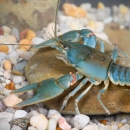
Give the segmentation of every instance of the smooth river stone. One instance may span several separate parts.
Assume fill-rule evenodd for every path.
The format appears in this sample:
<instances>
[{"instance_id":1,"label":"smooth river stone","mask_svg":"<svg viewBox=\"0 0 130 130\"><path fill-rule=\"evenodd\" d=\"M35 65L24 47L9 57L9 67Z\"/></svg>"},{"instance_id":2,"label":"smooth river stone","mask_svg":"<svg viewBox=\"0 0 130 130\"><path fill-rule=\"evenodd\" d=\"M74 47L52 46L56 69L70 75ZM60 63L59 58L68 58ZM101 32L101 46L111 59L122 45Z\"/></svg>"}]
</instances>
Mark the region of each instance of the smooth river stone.
<instances>
[{"instance_id":1,"label":"smooth river stone","mask_svg":"<svg viewBox=\"0 0 130 130\"><path fill-rule=\"evenodd\" d=\"M64 62L58 59L56 59L56 54L57 54L61 53L54 49L48 48L44 48L38 50L35 55L33 55L31 59L28 62L25 68L25 72L27 80L31 83L44 80L50 78L58 78L65 74L69 73L70 71L72 72L76 72L76 70L72 68L67 66ZM122 112L130 112L130 94L129 96L130 91L129 87L125 86L114 85L114 84L110 82L109 88L107 89L105 93L101 95L101 99L105 106L110 110L111 114ZM97 86L93 86L87 94L80 100L78 104L80 112L83 114L91 115L95 115L106 114L106 113L97 100L97 96L99 91L104 87L104 83L101 83L101 84ZM111 33L107 35L110 36L110 41L111 39L115 39L117 40L117 44L119 43L120 48L123 48L123 51L130 53L128 50L130 47L130 32L129 32L125 30L120 30L115 31L111 26L107 26L105 29L105 33L109 32ZM61 95L51 100L44 102L44 104L48 106L51 110L52 109L60 110L60 108L66 95L76 87L76 84L72 86ZM75 114L74 103L74 102L78 95L82 93L88 86L91 83L87 83L86 85L71 98L70 99L67 106L64 110L60 111L62 113ZM113 47L107 43L105 45L105 53L110 54L111 56L112 49ZM126 45L128 46L124 48L121 46L123 46ZM124 36L123 34L124 31L126 32Z\"/></svg>"}]
</instances>

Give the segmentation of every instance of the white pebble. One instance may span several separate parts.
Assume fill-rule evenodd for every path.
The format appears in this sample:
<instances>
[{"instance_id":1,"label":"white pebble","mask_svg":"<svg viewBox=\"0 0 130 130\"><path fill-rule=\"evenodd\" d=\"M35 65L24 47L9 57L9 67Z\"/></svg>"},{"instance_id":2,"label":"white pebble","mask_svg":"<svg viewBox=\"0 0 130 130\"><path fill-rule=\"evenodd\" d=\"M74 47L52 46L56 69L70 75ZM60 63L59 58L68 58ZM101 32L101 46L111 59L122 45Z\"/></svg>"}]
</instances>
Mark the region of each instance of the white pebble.
<instances>
[{"instance_id":1,"label":"white pebble","mask_svg":"<svg viewBox=\"0 0 130 130\"><path fill-rule=\"evenodd\" d=\"M0 73L1 78L4 74L3 72L0 72Z\"/></svg>"},{"instance_id":2,"label":"white pebble","mask_svg":"<svg viewBox=\"0 0 130 130\"><path fill-rule=\"evenodd\" d=\"M10 34L11 32L11 28L10 28L7 26L2 26L2 28L4 32L4 34Z\"/></svg>"},{"instance_id":3,"label":"white pebble","mask_svg":"<svg viewBox=\"0 0 130 130\"><path fill-rule=\"evenodd\" d=\"M96 22L96 27L95 31L98 32L102 32L104 28L104 24L101 22Z\"/></svg>"},{"instance_id":4,"label":"white pebble","mask_svg":"<svg viewBox=\"0 0 130 130\"><path fill-rule=\"evenodd\" d=\"M52 117L49 117L58 121L61 117L60 113L57 113L50 116Z\"/></svg>"},{"instance_id":5,"label":"white pebble","mask_svg":"<svg viewBox=\"0 0 130 130\"><path fill-rule=\"evenodd\" d=\"M4 72L4 70L1 66L0 68L0 72Z\"/></svg>"},{"instance_id":6,"label":"white pebble","mask_svg":"<svg viewBox=\"0 0 130 130\"><path fill-rule=\"evenodd\" d=\"M10 124L7 122L0 122L0 130L10 130Z\"/></svg>"},{"instance_id":7,"label":"white pebble","mask_svg":"<svg viewBox=\"0 0 130 130\"><path fill-rule=\"evenodd\" d=\"M31 117L39 114L37 111L34 110L30 112L25 116L28 117L30 120Z\"/></svg>"},{"instance_id":8,"label":"white pebble","mask_svg":"<svg viewBox=\"0 0 130 130\"><path fill-rule=\"evenodd\" d=\"M60 114L58 111L50 109L48 113L48 116L46 117L50 118L53 114Z\"/></svg>"},{"instance_id":9,"label":"white pebble","mask_svg":"<svg viewBox=\"0 0 130 130\"><path fill-rule=\"evenodd\" d=\"M20 40L19 35L19 30L15 27L13 27L11 33L12 35L16 37L18 41Z\"/></svg>"},{"instance_id":10,"label":"white pebble","mask_svg":"<svg viewBox=\"0 0 130 130\"><path fill-rule=\"evenodd\" d=\"M18 89L23 87L19 84L15 84L15 89Z\"/></svg>"},{"instance_id":11,"label":"white pebble","mask_svg":"<svg viewBox=\"0 0 130 130\"><path fill-rule=\"evenodd\" d=\"M74 128L70 129L73 130L78 130L80 129Z\"/></svg>"},{"instance_id":12,"label":"white pebble","mask_svg":"<svg viewBox=\"0 0 130 130\"><path fill-rule=\"evenodd\" d=\"M5 72L4 70L4 79L5 77L8 81L10 79L11 75L10 71L6 70Z\"/></svg>"},{"instance_id":13,"label":"white pebble","mask_svg":"<svg viewBox=\"0 0 130 130\"><path fill-rule=\"evenodd\" d=\"M7 55L5 53L1 52L0 52L0 63L4 58L5 60Z\"/></svg>"},{"instance_id":14,"label":"white pebble","mask_svg":"<svg viewBox=\"0 0 130 130\"><path fill-rule=\"evenodd\" d=\"M108 24L112 22L113 21L113 17L110 16L110 17L105 18L103 21L104 24Z\"/></svg>"},{"instance_id":15,"label":"white pebble","mask_svg":"<svg viewBox=\"0 0 130 130\"><path fill-rule=\"evenodd\" d=\"M18 126L14 125L13 126L11 129L12 130L22 130L22 128Z\"/></svg>"},{"instance_id":16,"label":"white pebble","mask_svg":"<svg viewBox=\"0 0 130 130\"><path fill-rule=\"evenodd\" d=\"M20 83L25 80L25 77L23 76L14 76L13 78L13 82L17 84Z\"/></svg>"},{"instance_id":17,"label":"white pebble","mask_svg":"<svg viewBox=\"0 0 130 130\"><path fill-rule=\"evenodd\" d=\"M16 51L11 52L8 56L9 60L11 58L15 58L17 60L19 57Z\"/></svg>"},{"instance_id":18,"label":"white pebble","mask_svg":"<svg viewBox=\"0 0 130 130\"><path fill-rule=\"evenodd\" d=\"M9 80L5 80L6 84L8 84L12 81Z\"/></svg>"},{"instance_id":19,"label":"white pebble","mask_svg":"<svg viewBox=\"0 0 130 130\"><path fill-rule=\"evenodd\" d=\"M15 112L15 109L13 108L8 108L4 111L6 112L13 113Z\"/></svg>"},{"instance_id":20,"label":"white pebble","mask_svg":"<svg viewBox=\"0 0 130 130\"><path fill-rule=\"evenodd\" d=\"M49 119L47 130L55 130L56 129L57 121L54 119Z\"/></svg>"},{"instance_id":21,"label":"white pebble","mask_svg":"<svg viewBox=\"0 0 130 130\"><path fill-rule=\"evenodd\" d=\"M36 37L32 39L32 41L33 45L37 45L40 44L45 41L44 39L39 37Z\"/></svg>"},{"instance_id":22,"label":"white pebble","mask_svg":"<svg viewBox=\"0 0 130 130\"><path fill-rule=\"evenodd\" d=\"M24 87L30 84L26 81L22 81L21 84L22 87Z\"/></svg>"},{"instance_id":23,"label":"white pebble","mask_svg":"<svg viewBox=\"0 0 130 130\"><path fill-rule=\"evenodd\" d=\"M26 111L22 110L16 110L14 114L14 117L12 118L16 119L19 118L26 117L27 113Z\"/></svg>"},{"instance_id":24,"label":"white pebble","mask_svg":"<svg viewBox=\"0 0 130 130\"><path fill-rule=\"evenodd\" d=\"M47 118L43 115L42 114L38 114L38 115L31 117L30 122L30 124L34 127L35 127L39 130L45 130L47 128L48 122Z\"/></svg>"},{"instance_id":25,"label":"white pebble","mask_svg":"<svg viewBox=\"0 0 130 130\"><path fill-rule=\"evenodd\" d=\"M9 89L4 88L4 94L5 96L9 96L12 90L7 90Z\"/></svg>"},{"instance_id":26,"label":"white pebble","mask_svg":"<svg viewBox=\"0 0 130 130\"><path fill-rule=\"evenodd\" d=\"M29 125L28 130L37 130L35 127L30 126Z\"/></svg>"},{"instance_id":27,"label":"white pebble","mask_svg":"<svg viewBox=\"0 0 130 130\"><path fill-rule=\"evenodd\" d=\"M18 49L16 50L19 56L20 57L26 60L28 60L33 56L35 52L30 51L26 52L22 50Z\"/></svg>"},{"instance_id":28,"label":"white pebble","mask_svg":"<svg viewBox=\"0 0 130 130\"><path fill-rule=\"evenodd\" d=\"M130 125L126 124L120 128L118 129L121 130L130 130Z\"/></svg>"},{"instance_id":29,"label":"white pebble","mask_svg":"<svg viewBox=\"0 0 130 130\"><path fill-rule=\"evenodd\" d=\"M6 41L6 37L2 35L0 35L0 43L5 43Z\"/></svg>"},{"instance_id":30,"label":"white pebble","mask_svg":"<svg viewBox=\"0 0 130 130\"><path fill-rule=\"evenodd\" d=\"M42 114L46 116L48 115L48 110L47 110L43 108L40 108L38 109L40 114Z\"/></svg>"},{"instance_id":31,"label":"white pebble","mask_svg":"<svg viewBox=\"0 0 130 130\"><path fill-rule=\"evenodd\" d=\"M81 130L98 130L98 126L94 125L88 125Z\"/></svg>"},{"instance_id":32,"label":"white pebble","mask_svg":"<svg viewBox=\"0 0 130 130\"><path fill-rule=\"evenodd\" d=\"M90 120L90 118L88 116L81 114L77 115L75 115L73 119L72 119L74 123L74 127L80 129L84 128L88 123Z\"/></svg>"},{"instance_id":33,"label":"white pebble","mask_svg":"<svg viewBox=\"0 0 130 130\"><path fill-rule=\"evenodd\" d=\"M89 11L91 8L91 4L89 3L84 3L80 5L80 7L87 11Z\"/></svg>"},{"instance_id":34,"label":"white pebble","mask_svg":"<svg viewBox=\"0 0 130 130\"><path fill-rule=\"evenodd\" d=\"M11 121L13 117L13 113L7 112L0 112L0 122L10 122Z\"/></svg>"}]
</instances>

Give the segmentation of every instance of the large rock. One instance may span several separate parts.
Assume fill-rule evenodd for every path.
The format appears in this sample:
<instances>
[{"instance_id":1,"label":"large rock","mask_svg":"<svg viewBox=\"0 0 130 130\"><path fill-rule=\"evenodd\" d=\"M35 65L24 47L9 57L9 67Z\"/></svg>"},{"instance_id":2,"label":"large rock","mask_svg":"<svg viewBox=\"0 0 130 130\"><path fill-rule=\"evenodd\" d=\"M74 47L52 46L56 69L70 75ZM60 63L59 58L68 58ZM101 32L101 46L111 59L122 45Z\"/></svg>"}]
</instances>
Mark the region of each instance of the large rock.
<instances>
[{"instance_id":1,"label":"large rock","mask_svg":"<svg viewBox=\"0 0 130 130\"><path fill-rule=\"evenodd\" d=\"M59 53L58 51L50 48L45 48L38 50L34 56L30 59L25 69L26 76L29 82L32 83L44 80L48 78L58 78L61 76L70 72L76 72L76 70L72 68L67 66L64 62L58 59L56 59L56 54ZM108 88L104 94L102 94L101 99L105 106L110 110L111 114L122 112L130 112L130 91L129 87L125 86L124 87L117 85L115 85L110 82L109 88ZM103 83L98 86L93 86L91 90L82 98L78 104L80 112L85 114L92 115L106 114L106 113L99 103L97 99L98 92L104 87ZM129 45L130 39L130 32L129 32L125 30L120 30L119 27L116 31L109 25L105 27L105 31L110 37L111 41L113 39L117 39L117 44L119 43L121 49L125 42L126 45L127 43L127 47L122 49L125 51L130 49L130 43ZM53 99L46 102L44 102L49 108L54 109L60 110L60 108L66 95L71 91L73 90L76 85L74 85L67 90L61 95ZM64 113L68 113L75 114L74 106L74 102L77 96L83 92L88 86L91 83L87 83L74 97L70 99L66 108L60 112ZM106 43L105 46L105 53L111 55L112 50L113 46ZM123 31L126 31L125 35L123 35ZM121 37L123 37L123 41L120 41ZM129 50L128 52L126 53L130 54ZM119 61L122 63L121 59Z\"/></svg>"},{"instance_id":2,"label":"large rock","mask_svg":"<svg viewBox=\"0 0 130 130\"><path fill-rule=\"evenodd\" d=\"M0 25L5 25L5 24L11 27L15 26L16 27L20 30L21 30L28 27L36 31L41 29L45 26L50 22L53 22L55 16L55 12L56 8L57 0L36 0L26 0L28 1L22 0L1 0L0 3Z\"/></svg>"}]
</instances>

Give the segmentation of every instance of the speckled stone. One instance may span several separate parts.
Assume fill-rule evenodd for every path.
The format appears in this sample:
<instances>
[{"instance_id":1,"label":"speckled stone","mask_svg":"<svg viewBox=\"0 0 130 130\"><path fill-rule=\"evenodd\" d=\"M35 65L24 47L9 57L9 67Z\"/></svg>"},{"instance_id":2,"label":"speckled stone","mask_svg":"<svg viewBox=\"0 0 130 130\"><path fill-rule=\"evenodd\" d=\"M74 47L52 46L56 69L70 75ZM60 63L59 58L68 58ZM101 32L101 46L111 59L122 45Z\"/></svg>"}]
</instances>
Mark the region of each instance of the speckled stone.
<instances>
[{"instance_id":1,"label":"speckled stone","mask_svg":"<svg viewBox=\"0 0 130 130\"><path fill-rule=\"evenodd\" d=\"M19 118L15 119L11 121L10 122L11 126L15 125L21 127L23 129L21 130L26 130L27 127L29 123L29 119L27 118Z\"/></svg>"}]
</instances>

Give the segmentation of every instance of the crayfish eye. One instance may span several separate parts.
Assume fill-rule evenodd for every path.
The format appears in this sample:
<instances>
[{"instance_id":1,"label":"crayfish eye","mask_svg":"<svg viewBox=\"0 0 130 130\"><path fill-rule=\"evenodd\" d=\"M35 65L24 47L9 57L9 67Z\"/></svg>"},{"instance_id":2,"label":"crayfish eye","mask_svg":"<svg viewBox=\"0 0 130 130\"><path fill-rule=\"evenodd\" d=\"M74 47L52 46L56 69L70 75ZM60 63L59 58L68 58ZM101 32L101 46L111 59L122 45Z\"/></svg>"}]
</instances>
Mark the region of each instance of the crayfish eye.
<instances>
[{"instance_id":1,"label":"crayfish eye","mask_svg":"<svg viewBox=\"0 0 130 130\"><path fill-rule=\"evenodd\" d=\"M68 47L64 45L63 44L63 49L68 50Z\"/></svg>"}]
</instances>

